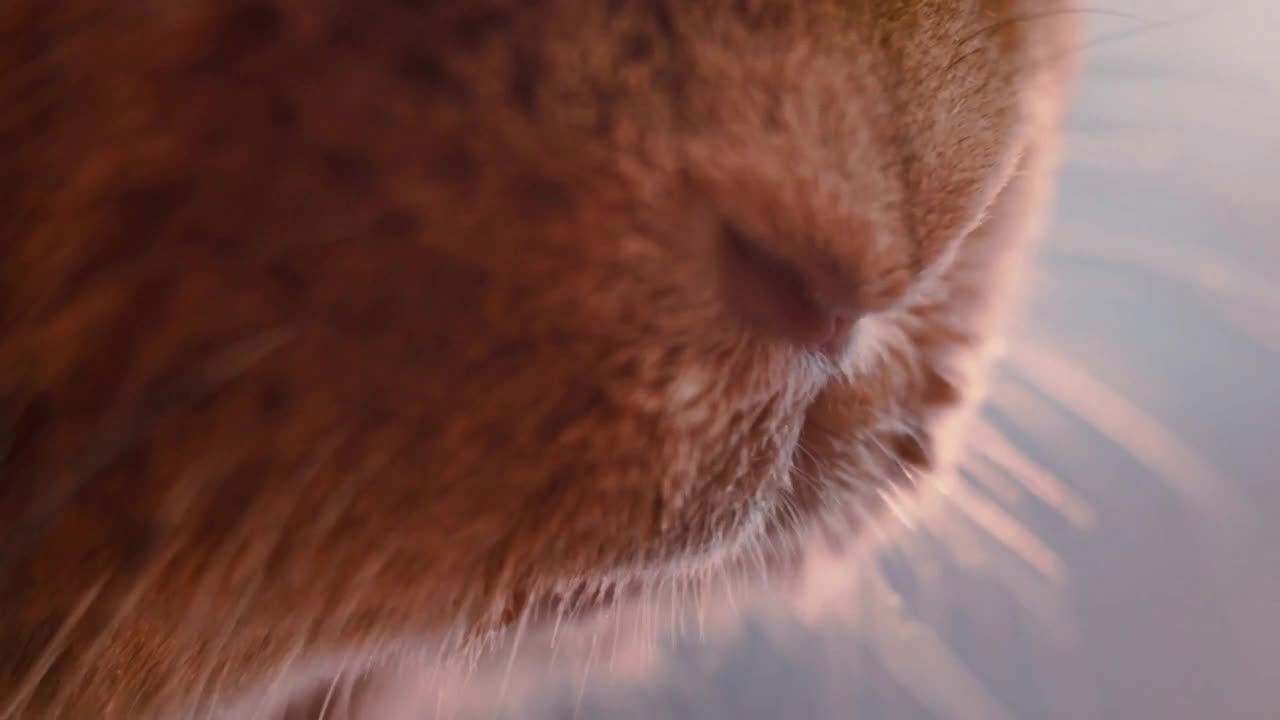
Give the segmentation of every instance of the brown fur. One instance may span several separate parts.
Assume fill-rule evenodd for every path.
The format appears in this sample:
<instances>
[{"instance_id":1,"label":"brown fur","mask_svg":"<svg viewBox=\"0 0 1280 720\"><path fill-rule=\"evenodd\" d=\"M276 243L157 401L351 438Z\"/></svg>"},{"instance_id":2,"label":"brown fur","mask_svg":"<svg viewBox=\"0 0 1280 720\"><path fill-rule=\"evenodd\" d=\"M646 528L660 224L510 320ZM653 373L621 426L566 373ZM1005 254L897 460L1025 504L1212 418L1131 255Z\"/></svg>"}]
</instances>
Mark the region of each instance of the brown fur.
<instances>
[{"instance_id":1,"label":"brown fur","mask_svg":"<svg viewBox=\"0 0 1280 720\"><path fill-rule=\"evenodd\" d=\"M859 496L883 483L909 483L933 458L934 417L968 396L963 364L985 336L1009 259L1027 234L1046 187L1071 18L1062 0L722 0L366 0L8 0L0 6L0 491L0 716L133 718L209 707L251 690L287 664L363 653L460 625L473 637L548 604L732 556L738 549L840 517ZM746 327L721 302L719 256L726 232L741 233L787 261L831 260L867 312L840 367Z\"/></svg>"}]
</instances>

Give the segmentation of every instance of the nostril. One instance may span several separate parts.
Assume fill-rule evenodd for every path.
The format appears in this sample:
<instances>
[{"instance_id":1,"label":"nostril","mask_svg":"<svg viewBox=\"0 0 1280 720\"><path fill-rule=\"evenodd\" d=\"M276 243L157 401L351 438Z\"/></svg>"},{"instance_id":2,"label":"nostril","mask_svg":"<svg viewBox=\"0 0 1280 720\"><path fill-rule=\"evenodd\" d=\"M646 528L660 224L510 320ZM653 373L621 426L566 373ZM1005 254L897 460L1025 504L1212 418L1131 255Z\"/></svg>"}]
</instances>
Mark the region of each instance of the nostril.
<instances>
[{"instance_id":1,"label":"nostril","mask_svg":"<svg viewBox=\"0 0 1280 720\"><path fill-rule=\"evenodd\" d=\"M854 303L851 285L833 264L817 262L802 264L785 259L768 251L733 225L725 224L722 231L724 246L722 276L725 299L730 309L754 330L808 348L832 355L843 354L859 316Z\"/></svg>"}]
</instances>

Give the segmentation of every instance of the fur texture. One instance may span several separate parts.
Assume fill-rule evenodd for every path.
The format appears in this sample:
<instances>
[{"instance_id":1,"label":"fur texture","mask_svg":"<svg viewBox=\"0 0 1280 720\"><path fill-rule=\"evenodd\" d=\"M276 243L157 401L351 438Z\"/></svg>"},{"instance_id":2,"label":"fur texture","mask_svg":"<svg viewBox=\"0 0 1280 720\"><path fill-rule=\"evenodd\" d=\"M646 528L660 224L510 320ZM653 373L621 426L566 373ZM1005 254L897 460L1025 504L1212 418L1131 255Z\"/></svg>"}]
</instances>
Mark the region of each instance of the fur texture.
<instances>
[{"instance_id":1,"label":"fur texture","mask_svg":"<svg viewBox=\"0 0 1280 720\"><path fill-rule=\"evenodd\" d=\"M231 0L9 0L0 7L0 329L0 717L163 717L215 711L272 683L322 678L332 662L366 661L391 647L451 630L465 643L552 607L584 608L670 574L696 575L761 547L785 571L792 539L820 525L856 537L856 518L887 487L914 488L938 456L937 425L972 394L971 373L1047 190L1073 19L1065 0L538 0ZM783 261L835 266L865 312L847 349L825 357L754 331L723 301L722 270L725 235L743 235Z\"/></svg>"}]
</instances>

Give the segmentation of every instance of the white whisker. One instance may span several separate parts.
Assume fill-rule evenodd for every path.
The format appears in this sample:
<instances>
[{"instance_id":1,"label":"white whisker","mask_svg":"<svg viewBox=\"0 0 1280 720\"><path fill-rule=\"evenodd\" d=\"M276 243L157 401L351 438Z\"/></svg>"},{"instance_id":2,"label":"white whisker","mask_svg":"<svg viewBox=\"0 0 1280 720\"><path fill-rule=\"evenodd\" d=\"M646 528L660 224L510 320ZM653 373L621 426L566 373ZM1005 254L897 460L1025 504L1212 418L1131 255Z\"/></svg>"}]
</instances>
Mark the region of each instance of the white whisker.
<instances>
[{"instance_id":1,"label":"white whisker","mask_svg":"<svg viewBox=\"0 0 1280 720\"><path fill-rule=\"evenodd\" d=\"M586 660L584 664L584 668L575 702L574 711L572 717L576 720L580 715L588 683L590 672L595 654L598 637L594 633L591 638L590 646Z\"/></svg>"},{"instance_id":2,"label":"white whisker","mask_svg":"<svg viewBox=\"0 0 1280 720\"><path fill-rule=\"evenodd\" d=\"M497 700L500 711L505 701L513 670L530 614L527 607L521 613L512 637L510 651L498 690Z\"/></svg>"},{"instance_id":3,"label":"white whisker","mask_svg":"<svg viewBox=\"0 0 1280 720\"><path fill-rule=\"evenodd\" d=\"M93 604L111 577L111 573L106 573L86 590L67 614L55 633L26 674L9 703L0 714L0 719L9 720L17 717L26 705L54 664L68 648L71 635L85 614Z\"/></svg>"},{"instance_id":4,"label":"white whisker","mask_svg":"<svg viewBox=\"0 0 1280 720\"><path fill-rule=\"evenodd\" d=\"M864 591L865 605L873 614L862 624L878 656L896 680L911 691L913 695L940 716L959 716L996 720L1013 717L1012 713L1000 704L965 667L964 663L949 650L933 630L907 618L900 599L878 572L865 573Z\"/></svg>"},{"instance_id":5,"label":"white whisker","mask_svg":"<svg viewBox=\"0 0 1280 720\"><path fill-rule=\"evenodd\" d=\"M1000 541L1003 546L1014 552L1048 579L1060 582L1064 573L1059 557L1028 529L994 504L973 493L965 483L958 483L951 489L950 498L958 508L985 532Z\"/></svg>"},{"instance_id":6,"label":"white whisker","mask_svg":"<svg viewBox=\"0 0 1280 720\"><path fill-rule=\"evenodd\" d=\"M1245 516L1243 509L1224 495L1225 485L1209 465L1165 425L1060 353L1032 343L1025 343L1017 347L1015 369L1029 378L1040 391L1051 397L1061 406L1087 422L1165 481L1199 512L1213 512L1221 523L1231 524L1242 522Z\"/></svg>"},{"instance_id":7,"label":"white whisker","mask_svg":"<svg viewBox=\"0 0 1280 720\"><path fill-rule=\"evenodd\" d=\"M338 670L329 684L316 716L316 720L326 720L331 703L335 695L337 687L345 681L345 675L346 661L344 660L340 665ZM348 707L346 714L349 716L350 712Z\"/></svg>"},{"instance_id":8,"label":"white whisker","mask_svg":"<svg viewBox=\"0 0 1280 720\"><path fill-rule=\"evenodd\" d=\"M1020 450L996 427L988 421L979 421L971 430L973 447L985 458L995 465L1004 469L1030 493L1065 516L1071 522L1081 529L1092 527L1095 521L1094 513L1087 503L1073 493L1046 468Z\"/></svg>"}]
</instances>

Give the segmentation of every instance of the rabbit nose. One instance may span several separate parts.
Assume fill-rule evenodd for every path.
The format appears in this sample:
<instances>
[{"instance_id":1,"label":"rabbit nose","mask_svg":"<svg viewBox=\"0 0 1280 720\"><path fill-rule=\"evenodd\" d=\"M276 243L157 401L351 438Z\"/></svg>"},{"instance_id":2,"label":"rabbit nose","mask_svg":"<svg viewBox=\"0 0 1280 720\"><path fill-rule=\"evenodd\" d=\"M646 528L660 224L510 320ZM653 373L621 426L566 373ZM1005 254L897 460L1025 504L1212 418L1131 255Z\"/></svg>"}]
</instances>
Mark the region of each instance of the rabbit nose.
<instances>
[{"instance_id":1,"label":"rabbit nose","mask_svg":"<svg viewBox=\"0 0 1280 720\"><path fill-rule=\"evenodd\" d=\"M726 225L723 231L722 266L723 290L728 307L755 331L835 359L843 355L849 345L855 324L863 313L858 305L856 283L833 262L819 260L799 262L783 258L769 251L736 228Z\"/></svg>"}]
</instances>

